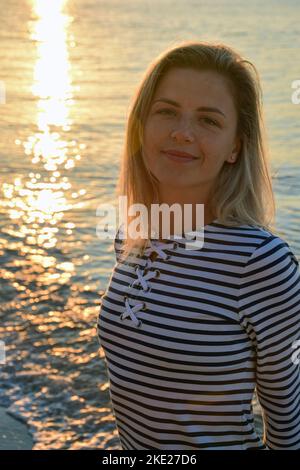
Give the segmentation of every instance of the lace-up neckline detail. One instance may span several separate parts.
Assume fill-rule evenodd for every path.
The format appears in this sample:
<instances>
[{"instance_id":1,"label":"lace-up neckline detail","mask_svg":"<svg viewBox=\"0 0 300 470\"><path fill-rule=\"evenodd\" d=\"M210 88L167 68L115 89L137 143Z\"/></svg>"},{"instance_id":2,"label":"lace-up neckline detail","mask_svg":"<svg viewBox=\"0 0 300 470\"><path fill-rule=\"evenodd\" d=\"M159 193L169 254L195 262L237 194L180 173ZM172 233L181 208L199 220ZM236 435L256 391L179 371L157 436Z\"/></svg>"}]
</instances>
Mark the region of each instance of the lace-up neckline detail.
<instances>
[{"instance_id":1,"label":"lace-up neckline detail","mask_svg":"<svg viewBox=\"0 0 300 470\"><path fill-rule=\"evenodd\" d=\"M152 287L148 283L151 279L160 277L160 269L155 269L151 270L156 260L160 259L164 261L169 260L170 256L169 254L165 253L165 250L176 249L178 246L177 242L171 241L170 240L164 241L154 240L150 239L146 247L141 255L142 257L146 257L146 265L144 266L135 265L135 273L137 277L128 287L128 294L124 295L125 311L120 316L121 321L129 317L134 325L134 326L141 327L142 321L137 318L136 314L147 309L147 305L144 301L134 305L133 301L136 300L137 296L130 295L131 288L141 286L140 293L150 293Z\"/></svg>"}]
</instances>

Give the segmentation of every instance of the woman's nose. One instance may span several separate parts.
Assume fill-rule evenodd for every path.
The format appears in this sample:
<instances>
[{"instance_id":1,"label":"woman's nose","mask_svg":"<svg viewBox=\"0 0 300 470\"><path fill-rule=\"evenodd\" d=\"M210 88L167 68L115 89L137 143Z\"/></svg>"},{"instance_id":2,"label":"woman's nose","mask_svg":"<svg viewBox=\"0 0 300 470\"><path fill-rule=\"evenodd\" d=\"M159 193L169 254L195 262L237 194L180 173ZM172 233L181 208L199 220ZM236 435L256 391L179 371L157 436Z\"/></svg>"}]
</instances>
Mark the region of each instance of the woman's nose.
<instances>
[{"instance_id":1,"label":"woman's nose","mask_svg":"<svg viewBox=\"0 0 300 470\"><path fill-rule=\"evenodd\" d=\"M187 141L185 140L193 141L194 137L192 129L190 124L184 123L183 123L179 125L178 126L177 128L172 130L171 135L172 138L176 138L178 140L182 140Z\"/></svg>"}]
</instances>

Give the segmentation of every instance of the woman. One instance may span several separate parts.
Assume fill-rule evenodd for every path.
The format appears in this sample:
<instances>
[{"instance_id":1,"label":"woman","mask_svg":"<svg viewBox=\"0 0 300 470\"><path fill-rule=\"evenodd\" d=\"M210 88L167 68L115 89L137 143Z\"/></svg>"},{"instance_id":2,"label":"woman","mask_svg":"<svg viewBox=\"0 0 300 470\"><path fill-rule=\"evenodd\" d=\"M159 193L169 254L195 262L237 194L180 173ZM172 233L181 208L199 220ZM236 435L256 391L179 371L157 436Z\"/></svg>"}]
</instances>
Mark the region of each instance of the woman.
<instances>
[{"instance_id":1,"label":"woman","mask_svg":"<svg viewBox=\"0 0 300 470\"><path fill-rule=\"evenodd\" d=\"M118 231L115 240L116 264L103 297L98 323L98 335L105 354L113 408L122 449L198 450L300 449L300 389L299 366L292 356L299 338L300 316L300 276L298 262L287 243L273 232L274 200L266 150L259 78L254 66L229 47L219 44L186 42L161 54L149 68L136 94L128 120L126 144L119 183L119 194L127 196L128 205L139 203L150 209L152 204L190 204L192 208L190 223L193 232L205 234L202 249L186 249L187 236L172 221L169 237L163 237L161 223L153 229L149 222L147 236L135 239L124 232L132 218L128 216ZM264 435L261 440L254 427L252 400L255 388L263 411ZM204 225L197 225L196 204L204 204Z\"/></svg>"}]
</instances>

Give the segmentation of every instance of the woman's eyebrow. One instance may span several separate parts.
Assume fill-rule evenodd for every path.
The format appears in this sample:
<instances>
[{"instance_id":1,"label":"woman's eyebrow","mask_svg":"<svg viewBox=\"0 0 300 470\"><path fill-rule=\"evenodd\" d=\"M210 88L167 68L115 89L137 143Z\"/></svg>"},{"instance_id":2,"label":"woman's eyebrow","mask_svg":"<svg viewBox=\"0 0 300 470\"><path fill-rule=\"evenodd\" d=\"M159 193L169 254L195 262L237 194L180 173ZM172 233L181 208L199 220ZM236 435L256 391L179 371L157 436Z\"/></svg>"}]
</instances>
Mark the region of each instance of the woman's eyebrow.
<instances>
[{"instance_id":1,"label":"woman's eyebrow","mask_svg":"<svg viewBox=\"0 0 300 470\"><path fill-rule=\"evenodd\" d=\"M213 112L221 114L226 118L225 114L219 109L218 108L203 106L197 108L196 111L200 111ZM153 104L160 101L165 102L169 104L173 105L177 107L180 107L180 104L173 100L166 98L159 98L154 101Z\"/></svg>"}]
</instances>

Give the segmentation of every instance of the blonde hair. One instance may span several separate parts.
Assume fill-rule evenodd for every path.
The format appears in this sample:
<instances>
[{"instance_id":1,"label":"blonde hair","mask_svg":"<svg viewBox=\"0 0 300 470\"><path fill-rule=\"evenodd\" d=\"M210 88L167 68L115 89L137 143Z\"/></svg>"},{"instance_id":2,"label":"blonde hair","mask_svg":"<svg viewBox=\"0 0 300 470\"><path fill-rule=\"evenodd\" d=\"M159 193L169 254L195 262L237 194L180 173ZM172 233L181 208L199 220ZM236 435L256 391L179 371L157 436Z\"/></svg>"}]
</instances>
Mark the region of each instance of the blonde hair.
<instances>
[{"instance_id":1,"label":"blonde hair","mask_svg":"<svg viewBox=\"0 0 300 470\"><path fill-rule=\"evenodd\" d=\"M211 195L211 204L219 223L228 226L237 226L245 224L254 225L274 232L275 205L268 159L267 142L262 107L262 93L259 76L255 66L230 47L222 43L193 42L187 41L167 50L158 56L149 66L142 81L135 94L131 105L126 129L125 142L117 187L117 196L127 196L128 207L132 204L144 204L150 215L152 202L157 202L158 191L155 179L145 164L142 155L144 127L156 89L161 79L172 68L191 68L197 70L210 70L219 73L226 79L237 111L237 131L242 143L237 161L233 164L225 162L218 176L217 182ZM134 246L142 250L149 239L132 239L128 236L123 242L123 256L128 255ZM132 216L127 216L128 226Z\"/></svg>"}]
</instances>

